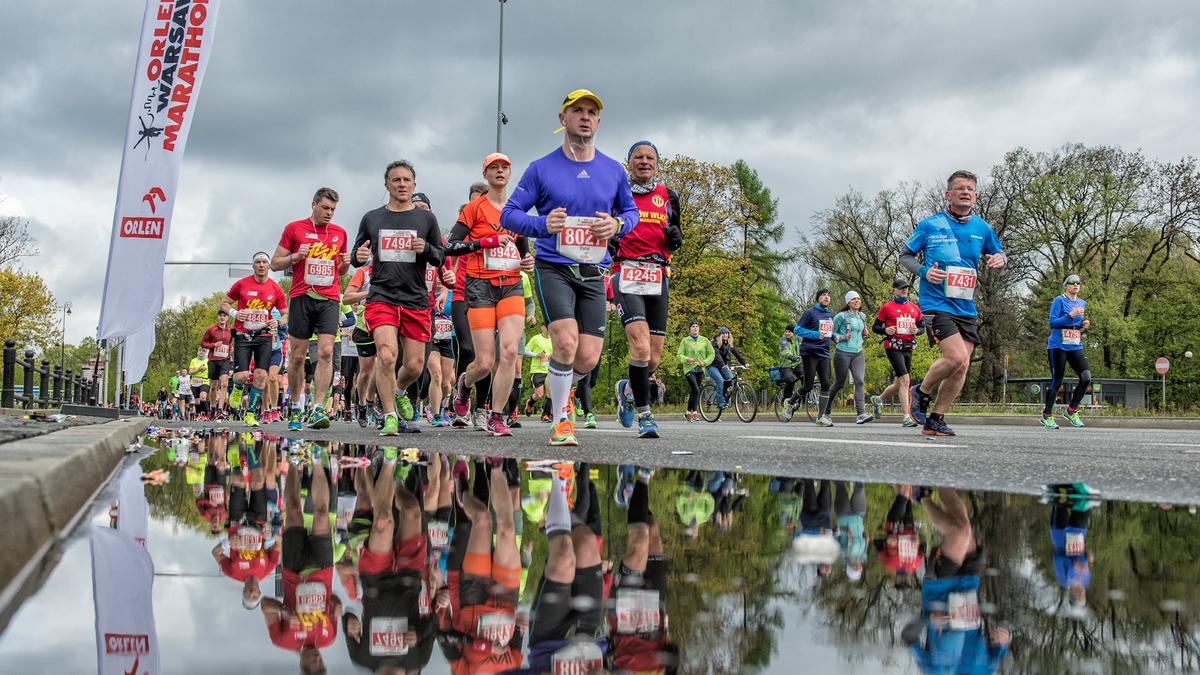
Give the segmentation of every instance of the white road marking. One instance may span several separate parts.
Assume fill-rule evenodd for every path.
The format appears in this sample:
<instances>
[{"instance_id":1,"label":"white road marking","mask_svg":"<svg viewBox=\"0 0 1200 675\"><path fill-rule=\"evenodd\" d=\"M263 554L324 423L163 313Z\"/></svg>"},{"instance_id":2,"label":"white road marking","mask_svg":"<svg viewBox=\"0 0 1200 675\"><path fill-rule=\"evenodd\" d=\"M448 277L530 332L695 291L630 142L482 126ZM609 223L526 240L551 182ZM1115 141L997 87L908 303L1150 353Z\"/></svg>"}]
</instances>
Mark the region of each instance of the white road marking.
<instances>
[{"instance_id":1,"label":"white road marking","mask_svg":"<svg viewBox=\"0 0 1200 675\"><path fill-rule=\"evenodd\" d=\"M738 438L762 440L774 440L856 445L875 445L895 447L915 447L926 448L930 447L949 448L963 448L969 446L927 442L921 443L890 441L835 439L820 437L804 437L753 435L751 436L738 436Z\"/></svg>"},{"instance_id":2,"label":"white road marking","mask_svg":"<svg viewBox=\"0 0 1200 675\"><path fill-rule=\"evenodd\" d=\"M1200 445L1193 443L1146 443L1143 445L1160 446L1175 447L1196 448L1200 448Z\"/></svg>"}]
</instances>

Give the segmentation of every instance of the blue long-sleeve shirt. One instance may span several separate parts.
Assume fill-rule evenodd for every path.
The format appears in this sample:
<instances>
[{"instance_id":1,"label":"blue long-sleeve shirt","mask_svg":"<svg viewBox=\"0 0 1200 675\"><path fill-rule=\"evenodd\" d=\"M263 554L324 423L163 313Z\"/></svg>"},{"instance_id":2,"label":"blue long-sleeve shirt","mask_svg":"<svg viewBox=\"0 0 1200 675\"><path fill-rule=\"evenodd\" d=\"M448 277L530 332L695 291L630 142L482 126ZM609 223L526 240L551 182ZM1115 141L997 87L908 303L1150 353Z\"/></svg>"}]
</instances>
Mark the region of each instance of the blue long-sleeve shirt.
<instances>
[{"instance_id":1,"label":"blue long-sleeve shirt","mask_svg":"<svg viewBox=\"0 0 1200 675\"><path fill-rule=\"evenodd\" d=\"M566 156L561 147L529 164L501 213L501 226L512 232L537 239L535 246L538 259L558 264L575 265L576 261L558 252L557 237L550 235L546 228L546 217L554 208L565 207L568 216L595 217L597 212L608 213L624 222L617 236L624 236L638 224L639 213L630 188L625 168L619 162L597 151L591 161L577 162ZM606 249L600 265L608 267L612 262ZM526 212L536 207L537 216Z\"/></svg>"},{"instance_id":2,"label":"blue long-sleeve shirt","mask_svg":"<svg viewBox=\"0 0 1200 675\"><path fill-rule=\"evenodd\" d=\"M1086 301L1081 298L1071 301L1065 294L1061 294L1052 301L1049 313L1049 322L1050 332L1047 342L1047 349L1058 349L1069 351L1082 349L1082 344L1063 344L1063 329L1081 330L1084 316L1073 317L1069 314L1077 307L1086 308Z\"/></svg>"},{"instance_id":3,"label":"blue long-sleeve shirt","mask_svg":"<svg viewBox=\"0 0 1200 675\"><path fill-rule=\"evenodd\" d=\"M813 355L827 358L829 354L830 337L820 337L820 321L829 321L832 330L833 313L827 307L817 304L805 311L798 321L793 330L794 334L802 338L800 349L802 355Z\"/></svg>"}]
</instances>

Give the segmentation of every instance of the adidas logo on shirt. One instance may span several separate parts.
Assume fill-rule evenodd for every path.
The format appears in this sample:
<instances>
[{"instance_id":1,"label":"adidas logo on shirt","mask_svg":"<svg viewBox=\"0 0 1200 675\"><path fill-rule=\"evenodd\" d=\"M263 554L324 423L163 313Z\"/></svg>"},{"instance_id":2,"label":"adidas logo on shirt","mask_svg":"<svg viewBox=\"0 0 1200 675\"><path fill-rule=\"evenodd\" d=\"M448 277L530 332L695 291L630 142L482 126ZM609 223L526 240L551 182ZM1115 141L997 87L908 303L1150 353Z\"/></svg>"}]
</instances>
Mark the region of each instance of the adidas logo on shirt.
<instances>
[{"instance_id":1,"label":"adidas logo on shirt","mask_svg":"<svg viewBox=\"0 0 1200 675\"><path fill-rule=\"evenodd\" d=\"M591 178L590 177L589 175L586 171L586 169L582 169L577 175L577 179Z\"/></svg>"}]
</instances>

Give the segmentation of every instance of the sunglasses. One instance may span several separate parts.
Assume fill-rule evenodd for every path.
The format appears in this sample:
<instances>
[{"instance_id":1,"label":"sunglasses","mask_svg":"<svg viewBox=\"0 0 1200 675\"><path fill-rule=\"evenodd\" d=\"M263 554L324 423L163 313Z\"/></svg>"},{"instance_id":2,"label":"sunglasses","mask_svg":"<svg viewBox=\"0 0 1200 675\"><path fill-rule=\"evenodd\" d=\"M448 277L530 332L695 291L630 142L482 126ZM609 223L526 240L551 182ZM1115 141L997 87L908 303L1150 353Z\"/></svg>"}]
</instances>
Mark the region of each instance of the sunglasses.
<instances>
[{"instance_id":1,"label":"sunglasses","mask_svg":"<svg viewBox=\"0 0 1200 675\"><path fill-rule=\"evenodd\" d=\"M1082 285L1083 281L1077 279L1075 280L1069 280L1064 283L1067 285Z\"/></svg>"}]
</instances>

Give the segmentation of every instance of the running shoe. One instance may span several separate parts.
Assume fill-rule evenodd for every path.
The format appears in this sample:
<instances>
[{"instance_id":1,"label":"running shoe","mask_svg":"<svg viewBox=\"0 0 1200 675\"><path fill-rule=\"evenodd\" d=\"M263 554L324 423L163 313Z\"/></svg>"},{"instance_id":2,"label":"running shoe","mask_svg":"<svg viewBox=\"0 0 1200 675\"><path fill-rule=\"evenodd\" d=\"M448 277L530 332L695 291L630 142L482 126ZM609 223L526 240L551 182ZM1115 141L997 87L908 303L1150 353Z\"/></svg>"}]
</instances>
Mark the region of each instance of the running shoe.
<instances>
[{"instance_id":1,"label":"running shoe","mask_svg":"<svg viewBox=\"0 0 1200 675\"><path fill-rule=\"evenodd\" d=\"M544 414L540 416L540 421L543 423L548 423L552 422L552 418L549 414Z\"/></svg>"},{"instance_id":2,"label":"running shoe","mask_svg":"<svg viewBox=\"0 0 1200 675\"><path fill-rule=\"evenodd\" d=\"M633 465L620 465L618 468L618 480L614 495L614 501L619 508L626 509L633 490L633 483L635 479L636 470Z\"/></svg>"},{"instance_id":3,"label":"running shoe","mask_svg":"<svg viewBox=\"0 0 1200 675\"><path fill-rule=\"evenodd\" d=\"M303 429L303 424L301 420L301 414L299 410L293 409L289 416L287 429L290 431L299 431Z\"/></svg>"},{"instance_id":4,"label":"running shoe","mask_svg":"<svg viewBox=\"0 0 1200 675\"><path fill-rule=\"evenodd\" d=\"M368 417L367 406L364 404L359 404L356 409L358 423L360 427L365 428L368 422Z\"/></svg>"},{"instance_id":5,"label":"running shoe","mask_svg":"<svg viewBox=\"0 0 1200 675\"><path fill-rule=\"evenodd\" d=\"M659 438L659 431L658 426L652 412L648 411L641 413L638 417L638 438Z\"/></svg>"},{"instance_id":6,"label":"running shoe","mask_svg":"<svg viewBox=\"0 0 1200 675\"><path fill-rule=\"evenodd\" d=\"M927 416L927 412L931 397L924 394L920 391L920 384L915 384L910 388L911 414L912 418L920 425L926 424Z\"/></svg>"},{"instance_id":7,"label":"running shoe","mask_svg":"<svg viewBox=\"0 0 1200 675\"><path fill-rule=\"evenodd\" d=\"M395 399L396 411L401 418L407 421L411 421L416 419L414 408L412 403L406 394L396 394Z\"/></svg>"},{"instance_id":8,"label":"running shoe","mask_svg":"<svg viewBox=\"0 0 1200 675\"><path fill-rule=\"evenodd\" d=\"M464 428L468 426L469 420L465 416L461 416L456 414L453 418L451 422L451 426L455 428Z\"/></svg>"},{"instance_id":9,"label":"running shoe","mask_svg":"<svg viewBox=\"0 0 1200 675\"><path fill-rule=\"evenodd\" d=\"M923 427L922 434L929 436L955 436L955 432L945 423L944 419L936 419L932 417L928 417L925 422Z\"/></svg>"},{"instance_id":10,"label":"running shoe","mask_svg":"<svg viewBox=\"0 0 1200 675\"><path fill-rule=\"evenodd\" d=\"M228 404L230 409L236 411L240 406L243 395L243 389L235 387L229 397Z\"/></svg>"},{"instance_id":11,"label":"running shoe","mask_svg":"<svg viewBox=\"0 0 1200 675\"><path fill-rule=\"evenodd\" d=\"M628 379L621 379L615 384L616 395L616 399L619 403L618 412L618 418L623 427L627 428L631 428L635 417L635 411L632 397L625 396L625 388L628 383Z\"/></svg>"},{"instance_id":12,"label":"running shoe","mask_svg":"<svg viewBox=\"0 0 1200 675\"><path fill-rule=\"evenodd\" d=\"M466 387L465 379L467 374L464 372L458 378L455 389L455 395L453 399L453 406L455 414L459 417L465 418L470 412L470 408L469 391Z\"/></svg>"},{"instance_id":13,"label":"running shoe","mask_svg":"<svg viewBox=\"0 0 1200 675\"><path fill-rule=\"evenodd\" d=\"M512 432L505 423L501 414L497 413L493 413L489 417L486 423L486 436L512 436Z\"/></svg>"},{"instance_id":14,"label":"running shoe","mask_svg":"<svg viewBox=\"0 0 1200 675\"><path fill-rule=\"evenodd\" d=\"M589 412L585 415L584 429L593 429L597 428L596 418L594 414Z\"/></svg>"},{"instance_id":15,"label":"running shoe","mask_svg":"<svg viewBox=\"0 0 1200 675\"><path fill-rule=\"evenodd\" d=\"M873 395L871 398L872 411L873 417L877 419L882 417L882 401L881 397L877 395Z\"/></svg>"},{"instance_id":16,"label":"running shoe","mask_svg":"<svg viewBox=\"0 0 1200 675\"><path fill-rule=\"evenodd\" d=\"M473 430L480 431L485 431L487 424L487 415L484 409L475 409L471 414L471 425Z\"/></svg>"},{"instance_id":17,"label":"running shoe","mask_svg":"<svg viewBox=\"0 0 1200 675\"><path fill-rule=\"evenodd\" d=\"M574 421L570 419L564 419L556 424L549 442L550 446L577 446L578 443L574 433Z\"/></svg>"},{"instance_id":18,"label":"running shoe","mask_svg":"<svg viewBox=\"0 0 1200 675\"><path fill-rule=\"evenodd\" d=\"M1078 411L1072 412L1068 411L1063 413L1063 418L1074 427L1082 427L1085 425L1079 416Z\"/></svg>"},{"instance_id":19,"label":"running shoe","mask_svg":"<svg viewBox=\"0 0 1200 675\"><path fill-rule=\"evenodd\" d=\"M1055 422L1052 416L1043 415L1039 418L1041 425L1048 429L1060 429L1059 425Z\"/></svg>"},{"instance_id":20,"label":"running shoe","mask_svg":"<svg viewBox=\"0 0 1200 675\"><path fill-rule=\"evenodd\" d=\"M872 421L875 417L871 414L866 413L858 414L856 420L856 424L864 424Z\"/></svg>"},{"instance_id":21,"label":"running shoe","mask_svg":"<svg viewBox=\"0 0 1200 675\"><path fill-rule=\"evenodd\" d=\"M519 420L516 412L514 411L509 417L507 422L507 426L511 429L518 429L522 426Z\"/></svg>"},{"instance_id":22,"label":"running shoe","mask_svg":"<svg viewBox=\"0 0 1200 675\"><path fill-rule=\"evenodd\" d=\"M821 415L815 422L816 426L827 427L832 427L833 423L829 415Z\"/></svg>"},{"instance_id":23,"label":"running shoe","mask_svg":"<svg viewBox=\"0 0 1200 675\"><path fill-rule=\"evenodd\" d=\"M395 436L400 433L398 416L394 414L388 414L384 416L383 426L379 434L381 436Z\"/></svg>"},{"instance_id":24,"label":"running shoe","mask_svg":"<svg viewBox=\"0 0 1200 675\"><path fill-rule=\"evenodd\" d=\"M243 422L246 426L253 427L259 427L259 422L252 411L247 411L243 417Z\"/></svg>"},{"instance_id":25,"label":"running shoe","mask_svg":"<svg viewBox=\"0 0 1200 675\"><path fill-rule=\"evenodd\" d=\"M398 425L398 431L401 433L421 433L421 429L415 421L411 421L400 419Z\"/></svg>"},{"instance_id":26,"label":"running shoe","mask_svg":"<svg viewBox=\"0 0 1200 675\"><path fill-rule=\"evenodd\" d=\"M440 412L432 417L429 423L433 427L442 427L447 425Z\"/></svg>"},{"instance_id":27,"label":"running shoe","mask_svg":"<svg viewBox=\"0 0 1200 675\"><path fill-rule=\"evenodd\" d=\"M920 426L910 414L905 414L902 421L901 426L907 428L911 428L915 427Z\"/></svg>"},{"instance_id":28,"label":"running shoe","mask_svg":"<svg viewBox=\"0 0 1200 675\"><path fill-rule=\"evenodd\" d=\"M640 482L647 483L650 481L654 473L654 469L649 467L639 466L636 471L636 480ZM742 494L745 494L744 489Z\"/></svg>"},{"instance_id":29,"label":"running shoe","mask_svg":"<svg viewBox=\"0 0 1200 675\"><path fill-rule=\"evenodd\" d=\"M388 462L393 462L397 461L398 455L398 448L393 446L384 446L382 449L384 460Z\"/></svg>"},{"instance_id":30,"label":"running shoe","mask_svg":"<svg viewBox=\"0 0 1200 675\"><path fill-rule=\"evenodd\" d=\"M314 429L324 429L330 427L330 422L322 406L319 405L314 408L309 420L309 428Z\"/></svg>"}]
</instances>

